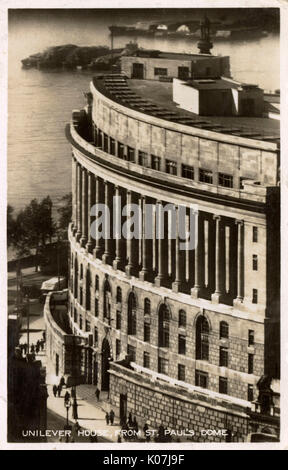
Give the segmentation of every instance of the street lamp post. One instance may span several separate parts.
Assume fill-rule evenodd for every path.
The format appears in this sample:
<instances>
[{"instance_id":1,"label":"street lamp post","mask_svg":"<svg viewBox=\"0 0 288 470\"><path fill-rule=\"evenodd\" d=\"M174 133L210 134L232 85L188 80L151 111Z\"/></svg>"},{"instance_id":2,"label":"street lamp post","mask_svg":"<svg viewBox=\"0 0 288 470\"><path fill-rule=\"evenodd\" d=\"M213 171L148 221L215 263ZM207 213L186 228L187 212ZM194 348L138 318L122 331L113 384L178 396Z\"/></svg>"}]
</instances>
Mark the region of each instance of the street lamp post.
<instances>
[{"instance_id":1,"label":"street lamp post","mask_svg":"<svg viewBox=\"0 0 288 470\"><path fill-rule=\"evenodd\" d=\"M66 426L68 430L69 427L69 410L71 406L71 402L70 399L66 401L65 400L66 414L67 412L66 417Z\"/></svg>"}]
</instances>

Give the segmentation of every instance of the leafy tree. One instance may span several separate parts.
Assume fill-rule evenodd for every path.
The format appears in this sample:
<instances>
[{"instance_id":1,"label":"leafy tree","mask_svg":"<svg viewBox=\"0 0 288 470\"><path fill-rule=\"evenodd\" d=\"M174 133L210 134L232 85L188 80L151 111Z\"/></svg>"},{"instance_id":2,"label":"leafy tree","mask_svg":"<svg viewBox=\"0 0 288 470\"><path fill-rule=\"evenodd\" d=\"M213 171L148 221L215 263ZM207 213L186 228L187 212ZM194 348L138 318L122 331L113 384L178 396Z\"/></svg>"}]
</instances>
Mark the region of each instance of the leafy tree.
<instances>
[{"instance_id":1,"label":"leafy tree","mask_svg":"<svg viewBox=\"0 0 288 470\"><path fill-rule=\"evenodd\" d=\"M59 216L58 223L58 228L57 232L63 239L67 239L67 234L68 226L71 221L72 215L72 193L70 192L62 197L60 203L61 201L61 205L57 210L57 212Z\"/></svg>"},{"instance_id":2,"label":"leafy tree","mask_svg":"<svg viewBox=\"0 0 288 470\"><path fill-rule=\"evenodd\" d=\"M16 221L13 214L14 210L14 208L10 205L8 203L7 210L7 242L8 246L9 246L13 245L15 237Z\"/></svg>"},{"instance_id":3,"label":"leafy tree","mask_svg":"<svg viewBox=\"0 0 288 470\"><path fill-rule=\"evenodd\" d=\"M36 257L36 270L37 272L39 262L38 257L40 249L46 246L47 241L51 242L52 238L55 233L55 224L52 218L52 203L51 198L48 196L38 203L38 199L33 199L27 206L18 213L13 228L10 238L17 251L17 257L30 254L31 250L35 250ZM9 210L9 217L11 220L11 215L13 211Z\"/></svg>"}]
</instances>

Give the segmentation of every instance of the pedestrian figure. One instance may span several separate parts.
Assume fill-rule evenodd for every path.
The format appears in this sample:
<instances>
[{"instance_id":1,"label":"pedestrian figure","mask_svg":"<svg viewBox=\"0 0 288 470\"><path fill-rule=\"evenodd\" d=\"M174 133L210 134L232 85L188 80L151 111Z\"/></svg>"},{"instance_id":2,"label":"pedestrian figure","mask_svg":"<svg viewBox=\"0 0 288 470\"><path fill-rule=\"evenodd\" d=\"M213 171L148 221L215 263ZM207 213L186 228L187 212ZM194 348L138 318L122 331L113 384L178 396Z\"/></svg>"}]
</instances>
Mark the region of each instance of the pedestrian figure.
<instances>
[{"instance_id":1,"label":"pedestrian figure","mask_svg":"<svg viewBox=\"0 0 288 470\"><path fill-rule=\"evenodd\" d=\"M38 347L39 349L40 345L40 340L38 339L36 343L36 347Z\"/></svg>"},{"instance_id":2,"label":"pedestrian figure","mask_svg":"<svg viewBox=\"0 0 288 470\"><path fill-rule=\"evenodd\" d=\"M106 422L106 424L109 425L110 417L107 411L105 416Z\"/></svg>"},{"instance_id":3,"label":"pedestrian figure","mask_svg":"<svg viewBox=\"0 0 288 470\"><path fill-rule=\"evenodd\" d=\"M110 415L110 420L112 426L114 422L114 420L115 414L113 410L114 409L111 409L110 413L109 417Z\"/></svg>"},{"instance_id":4,"label":"pedestrian figure","mask_svg":"<svg viewBox=\"0 0 288 470\"><path fill-rule=\"evenodd\" d=\"M77 435L78 431L82 428L81 427L78 422L77 419L74 425L74 430Z\"/></svg>"},{"instance_id":5,"label":"pedestrian figure","mask_svg":"<svg viewBox=\"0 0 288 470\"><path fill-rule=\"evenodd\" d=\"M36 348L35 349L37 355L39 352L39 344L36 344Z\"/></svg>"},{"instance_id":6,"label":"pedestrian figure","mask_svg":"<svg viewBox=\"0 0 288 470\"><path fill-rule=\"evenodd\" d=\"M58 396L57 395L58 388L56 384L54 384L53 387L52 391L53 390L54 397Z\"/></svg>"},{"instance_id":7,"label":"pedestrian figure","mask_svg":"<svg viewBox=\"0 0 288 470\"><path fill-rule=\"evenodd\" d=\"M67 390L64 396L64 404L68 403L70 399L70 394L68 390Z\"/></svg>"},{"instance_id":8,"label":"pedestrian figure","mask_svg":"<svg viewBox=\"0 0 288 470\"><path fill-rule=\"evenodd\" d=\"M128 424L131 428L133 423L132 418L132 414L133 413L129 412L128 419Z\"/></svg>"},{"instance_id":9,"label":"pedestrian figure","mask_svg":"<svg viewBox=\"0 0 288 470\"><path fill-rule=\"evenodd\" d=\"M60 380L59 385L63 388L65 385L65 380L63 376L62 376Z\"/></svg>"},{"instance_id":10,"label":"pedestrian figure","mask_svg":"<svg viewBox=\"0 0 288 470\"><path fill-rule=\"evenodd\" d=\"M43 330L42 335L44 342L46 341L46 332L44 331Z\"/></svg>"},{"instance_id":11,"label":"pedestrian figure","mask_svg":"<svg viewBox=\"0 0 288 470\"><path fill-rule=\"evenodd\" d=\"M150 440L150 435L148 425L146 422L143 428L143 431L146 442L149 442Z\"/></svg>"},{"instance_id":12,"label":"pedestrian figure","mask_svg":"<svg viewBox=\"0 0 288 470\"><path fill-rule=\"evenodd\" d=\"M24 343L23 346L24 351L24 355L28 354L27 353L27 343Z\"/></svg>"},{"instance_id":13,"label":"pedestrian figure","mask_svg":"<svg viewBox=\"0 0 288 470\"><path fill-rule=\"evenodd\" d=\"M40 344L41 349L43 352L44 348L44 341L45 340L41 339Z\"/></svg>"},{"instance_id":14,"label":"pedestrian figure","mask_svg":"<svg viewBox=\"0 0 288 470\"><path fill-rule=\"evenodd\" d=\"M57 388L58 397L60 397L61 396L62 386L59 384Z\"/></svg>"},{"instance_id":15,"label":"pedestrian figure","mask_svg":"<svg viewBox=\"0 0 288 470\"><path fill-rule=\"evenodd\" d=\"M35 349L35 348L34 344L31 344L30 352L33 353L34 353Z\"/></svg>"},{"instance_id":16,"label":"pedestrian figure","mask_svg":"<svg viewBox=\"0 0 288 470\"><path fill-rule=\"evenodd\" d=\"M76 398L74 398L72 407L73 411L73 419L76 420L78 419L78 404Z\"/></svg>"},{"instance_id":17,"label":"pedestrian figure","mask_svg":"<svg viewBox=\"0 0 288 470\"><path fill-rule=\"evenodd\" d=\"M97 401L99 401L100 395L100 391L97 386L95 393L95 394Z\"/></svg>"},{"instance_id":18,"label":"pedestrian figure","mask_svg":"<svg viewBox=\"0 0 288 470\"><path fill-rule=\"evenodd\" d=\"M138 432L138 423L136 419L136 417L134 417L133 424L133 426L136 432Z\"/></svg>"}]
</instances>

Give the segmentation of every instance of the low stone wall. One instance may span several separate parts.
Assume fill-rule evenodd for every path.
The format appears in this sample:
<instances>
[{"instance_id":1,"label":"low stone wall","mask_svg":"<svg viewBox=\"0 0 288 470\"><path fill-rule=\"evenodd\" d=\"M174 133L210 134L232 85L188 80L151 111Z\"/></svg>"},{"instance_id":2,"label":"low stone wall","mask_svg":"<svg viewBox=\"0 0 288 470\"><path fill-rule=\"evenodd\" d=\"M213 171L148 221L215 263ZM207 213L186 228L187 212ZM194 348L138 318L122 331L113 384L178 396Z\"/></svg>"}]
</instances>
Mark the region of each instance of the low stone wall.
<instances>
[{"instance_id":1,"label":"low stone wall","mask_svg":"<svg viewBox=\"0 0 288 470\"><path fill-rule=\"evenodd\" d=\"M141 427L146 421L151 428L157 428L161 425L171 430L172 437L190 441L201 442L207 441L214 442L226 442L228 429L231 433L231 439L235 442L245 442L249 432L249 416L246 409L238 404L229 403L205 394L191 393L174 385L159 382L118 364L111 364L110 371L110 400L112 405L120 409L120 395L127 395L127 417L130 412L138 417Z\"/></svg>"}]
</instances>

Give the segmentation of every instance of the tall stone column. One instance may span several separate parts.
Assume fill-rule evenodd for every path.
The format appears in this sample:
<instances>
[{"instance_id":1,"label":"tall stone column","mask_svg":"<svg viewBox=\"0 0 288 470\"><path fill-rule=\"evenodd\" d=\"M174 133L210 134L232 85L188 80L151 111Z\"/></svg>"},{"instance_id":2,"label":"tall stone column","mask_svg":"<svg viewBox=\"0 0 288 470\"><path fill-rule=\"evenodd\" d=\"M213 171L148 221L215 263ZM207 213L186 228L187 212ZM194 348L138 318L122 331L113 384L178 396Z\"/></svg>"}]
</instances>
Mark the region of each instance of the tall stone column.
<instances>
[{"instance_id":1,"label":"tall stone column","mask_svg":"<svg viewBox=\"0 0 288 470\"><path fill-rule=\"evenodd\" d=\"M106 264L110 263L111 258L110 247L110 229L111 231L110 222L110 213L106 212L105 221L105 244L104 253L102 257L102 261ZM105 203L106 208L109 208L109 212L111 210L110 206L109 189L109 185L108 181L104 181Z\"/></svg>"},{"instance_id":2,"label":"tall stone column","mask_svg":"<svg viewBox=\"0 0 288 470\"><path fill-rule=\"evenodd\" d=\"M88 195L87 174L87 170L84 168L82 168L82 236L80 240L80 243L82 247L86 245L87 241L88 229L88 212L87 208L88 204Z\"/></svg>"},{"instance_id":3,"label":"tall stone column","mask_svg":"<svg viewBox=\"0 0 288 470\"><path fill-rule=\"evenodd\" d=\"M112 216L114 217L113 222L115 226L115 234L114 234L116 238L115 243L115 258L113 261L113 268L116 270L121 268L123 263L122 242L122 220L121 216L122 208L120 192L120 188L117 184L114 189L115 189L115 211Z\"/></svg>"},{"instance_id":4,"label":"tall stone column","mask_svg":"<svg viewBox=\"0 0 288 470\"><path fill-rule=\"evenodd\" d=\"M179 228L179 207L177 206L175 207L176 213L176 225L175 252L175 279L172 285L172 289L174 292L178 292L180 287L181 281L180 276L180 249Z\"/></svg>"},{"instance_id":5,"label":"tall stone column","mask_svg":"<svg viewBox=\"0 0 288 470\"><path fill-rule=\"evenodd\" d=\"M157 234L158 242L158 273L155 279L155 285L158 286L162 286L165 282L166 272L165 267L165 263L167 263L167 257L164 252L165 240L165 217L164 220L164 234L161 234L161 215L162 203L161 201L157 201L156 214L156 220L158 220L158 230ZM157 229L157 225L156 223L156 227Z\"/></svg>"},{"instance_id":6,"label":"tall stone column","mask_svg":"<svg viewBox=\"0 0 288 470\"><path fill-rule=\"evenodd\" d=\"M88 219L88 236L87 251L91 253L92 252L95 245L95 240L92 235L91 228L92 218L90 214L91 214L91 209L95 204L95 179L93 174L89 172L88 175L88 205L87 209Z\"/></svg>"},{"instance_id":7,"label":"tall stone column","mask_svg":"<svg viewBox=\"0 0 288 470\"><path fill-rule=\"evenodd\" d=\"M235 222L237 225L237 297L238 298L234 299L234 304L237 304L242 303L243 299L243 291L244 277L243 275L244 265L244 221L242 220L236 220Z\"/></svg>"},{"instance_id":8,"label":"tall stone column","mask_svg":"<svg viewBox=\"0 0 288 470\"><path fill-rule=\"evenodd\" d=\"M77 230L76 237L77 241L79 241L82 235L82 171L81 166L78 162L77 167Z\"/></svg>"},{"instance_id":9,"label":"tall stone column","mask_svg":"<svg viewBox=\"0 0 288 470\"><path fill-rule=\"evenodd\" d=\"M128 263L125 268L125 273L126 271L127 276L131 276L134 272L133 252L132 238L130 237L128 233L127 234L127 238L126 242L127 250L127 257ZM129 211L129 207L132 203L132 194L130 190L127 190L127 197L126 204Z\"/></svg>"},{"instance_id":10,"label":"tall stone column","mask_svg":"<svg viewBox=\"0 0 288 470\"><path fill-rule=\"evenodd\" d=\"M101 198L100 194L101 190L101 182L98 176L95 176L95 205L99 204L101 202ZM93 254L95 258L99 258L101 255L102 251L101 240L98 238L96 238L95 243L95 247L93 251ZM93 235L96 236L96 234Z\"/></svg>"},{"instance_id":11,"label":"tall stone column","mask_svg":"<svg viewBox=\"0 0 288 470\"><path fill-rule=\"evenodd\" d=\"M191 295L194 299L199 297L200 289L200 247L199 245L200 241L199 220L199 213L195 211L194 215L195 219L195 235L194 233L195 239L194 261L194 286L191 290Z\"/></svg>"},{"instance_id":12,"label":"tall stone column","mask_svg":"<svg viewBox=\"0 0 288 470\"><path fill-rule=\"evenodd\" d=\"M221 245L220 236L220 221L221 219L219 215L214 215L213 218L215 221L215 276L215 292L212 294L211 299L213 303L219 303L221 299L221 289L220 285L221 281L221 262L220 243Z\"/></svg>"},{"instance_id":13,"label":"tall stone column","mask_svg":"<svg viewBox=\"0 0 288 470\"><path fill-rule=\"evenodd\" d=\"M146 238L146 219L145 221L146 213L146 197L142 195L142 268L140 274L139 273L140 280L144 281L147 280L148 273L147 258L147 244L148 240Z\"/></svg>"}]
</instances>

